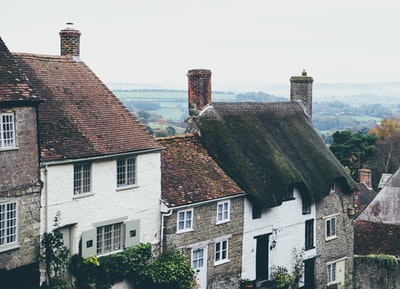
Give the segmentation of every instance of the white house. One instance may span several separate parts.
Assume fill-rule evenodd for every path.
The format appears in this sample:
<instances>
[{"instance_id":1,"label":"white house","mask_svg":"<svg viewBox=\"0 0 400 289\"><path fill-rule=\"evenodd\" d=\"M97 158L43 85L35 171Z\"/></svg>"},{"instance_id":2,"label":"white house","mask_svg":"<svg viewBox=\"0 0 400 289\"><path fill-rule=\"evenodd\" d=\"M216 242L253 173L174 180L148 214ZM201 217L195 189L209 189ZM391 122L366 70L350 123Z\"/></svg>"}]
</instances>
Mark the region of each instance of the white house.
<instances>
[{"instance_id":1,"label":"white house","mask_svg":"<svg viewBox=\"0 0 400 289\"><path fill-rule=\"evenodd\" d=\"M83 257L108 254L141 242L160 243L160 154L161 146L156 142L113 94L79 58L79 47L80 31L70 28L61 31L61 56L54 56L13 53L22 69L28 76L43 102L39 107L40 157L40 172L43 188L41 199L41 232L52 231L55 217L59 216L59 224L64 234L64 243L73 253L81 253Z\"/></svg>"},{"instance_id":2,"label":"white house","mask_svg":"<svg viewBox=\"0 0 400 289\"><path fill-rule=\"evenodd\" d=\"M292 274L295 263L305 266L299 274L299 285L309 289L334 283L326 274L328 268L338 257L352 259L350 250L330 250L341 241L343 247L352 247L352 230L346 230L337 235L333 235L336 223L330 222L328 212L333 211L341 220L344 206L351 204L347 197L345 203L340 192L346 192L351 199L351 189L356 185L325 144L311 124L312 108L312 86L313 80L304 70L301 76L291 77L291 101L271 103L259 102L211 102L211 71L202 69L188 71L189 85L189 108L188 131L199 133L202 143L210 155L224 171L247 194L244 209L242 266L242 278L260 282L270 279L278 266ZM340 183L341 191L331 190L336 182ZM351 269L347 277L346 284L351 285ZM342 216L345 222L345 229L350 223L348 217ZM331 203L322 201L332 194ZM317 277L322 281L316 284ZM333 209L327 211L326 205ZM326 232L331 235L325 238ZM325 229L326 224L332 225ZM346 236L348 241L343 242ZM321 265L318 269L316 264Z\"/></svg>"}]
</instances>

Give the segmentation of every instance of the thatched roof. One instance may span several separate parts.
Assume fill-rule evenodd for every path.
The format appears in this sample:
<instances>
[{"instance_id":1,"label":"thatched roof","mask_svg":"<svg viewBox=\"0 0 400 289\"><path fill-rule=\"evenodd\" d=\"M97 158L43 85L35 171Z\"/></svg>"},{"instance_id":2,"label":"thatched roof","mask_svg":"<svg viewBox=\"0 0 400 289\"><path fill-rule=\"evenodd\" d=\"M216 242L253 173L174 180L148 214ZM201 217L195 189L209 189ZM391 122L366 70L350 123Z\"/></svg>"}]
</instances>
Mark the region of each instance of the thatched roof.
<instances>
[{"instance_id":1,"label":"thatched roof","mask_svg":"<svg viewBox=\"0 0 400 289\"><path fill-rule=\"evenodd\" d=\"M294 186L300 189L303 199L310 201L318 201L328 194L335 179L341 181L346 191L350 192L356 188L355 184L309 122L302 107L295 102L279 103L214 103L192 120L196 125L200 133L202 142L210 154L224 171L247 193L252 200L262 207L273 207L281 204L286 192Z\"/></svg>"}]
</instances>

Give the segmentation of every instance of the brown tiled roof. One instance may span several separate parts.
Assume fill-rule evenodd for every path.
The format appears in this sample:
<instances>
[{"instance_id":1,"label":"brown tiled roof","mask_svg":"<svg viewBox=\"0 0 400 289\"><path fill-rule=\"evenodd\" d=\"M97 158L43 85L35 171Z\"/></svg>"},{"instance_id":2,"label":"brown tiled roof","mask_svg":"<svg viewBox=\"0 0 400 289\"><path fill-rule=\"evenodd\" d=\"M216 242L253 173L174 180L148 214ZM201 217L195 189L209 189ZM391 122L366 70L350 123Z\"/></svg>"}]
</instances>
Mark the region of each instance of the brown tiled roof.
<instances>
[{"instance_id":1,"label":"brown tiled roof","mask_svg":"<svg viewBox=\"0 0 400 289\"><path fill-rule=\"evenodd\" d=\"M388 224L374 223L363 221L357 221L354 225L354 253L359 255L378 254L386 254L391 255L400 256L400 226L396 225Z\"/></svg>"},{"instance_id":2,"label":"brown tiled roof","mask_svg":"<svg viewBox=\"0 0 400 289\"><path fill-rule=\"evenodd\" d=\"M166 148L161 152L162 192L162 196L168 203L171 207L211 200L228 196L232 196L243 193L242 191L233 180L229 178L208 154L204 147L202 146L198 136L191 134L158 139L159 143Z\"/></svg>"},{"instance_id":3,"label":"brown tiled roof","mask_svg":"<svg viewBox=\"0 0 400 289\"><path fill-rule=\"evenodd\" d=\"M41 161L51 161L108 155L152 149L160 149L160 145L149 135L145 129L131 114L117 98L83 62L75 61L71 57L57 56L51 56L15 53L20 66L43 101L39 108L39 119L41 154Z\"/></svg>"},{"instance_id":4,"label":"brown tiled roof","mask_svg":"<svg viewBox=\"0 0 400 289\"><path fill-rule=\"evenodd\" d=\"M218 164L248 195L252 201L262 207L271 207L281 205L286 192L294 186L300 189L303 198L307 201L317 202L327 196L335 179L342 183L346 193L350 193L356 188L356 184L347 173L323 141L316 130L312 127L305 115L302 107L296 102L264 103L250 102L232 103L216 102L202 111L199 115L192 120L197 126L200 132L201 140L208 152Z\"/></svg>"},{"instance_id":5,"label":"brown tiled roof","mask_svg":"<svg viewBox=\"0 0 400 289\"><path fill-rule=\"evenodd\" d=\"M358 183L357 186L358 188L354 195L355 197L355 203L357 206L357 212L356 216L358 216L368 205L375 197L378 194L372 189L374 188L370 188L364 183Z\"/></svg>"},{"instance_id":6,"label":"brown tiled roof","mask_svg":"<svg viewBox=\"0 0 400 289\"><path fill-rule=\"evenodd\" d=\"M14 106L17 103L29 101L30 102L38 102L39 100L38 96L34 94L31 88L29 87L27 78L22 72L16 60L10 52L1 38L0 39L0 100L3 106L5 102L11 102Z\"/></svg>"}]
</instances>

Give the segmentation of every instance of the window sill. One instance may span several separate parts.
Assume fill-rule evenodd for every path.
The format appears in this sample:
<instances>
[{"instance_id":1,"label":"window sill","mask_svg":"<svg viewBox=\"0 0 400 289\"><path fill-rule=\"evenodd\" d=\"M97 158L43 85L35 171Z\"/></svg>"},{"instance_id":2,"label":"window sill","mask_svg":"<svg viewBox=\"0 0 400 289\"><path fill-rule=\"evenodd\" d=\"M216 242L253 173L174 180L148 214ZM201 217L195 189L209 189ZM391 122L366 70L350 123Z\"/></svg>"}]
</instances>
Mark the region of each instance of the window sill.
<instances>
[{"instance_id":1,"label":"window sill","mask_svg":"<svg viewBox=\"0 0 400 289\"><path fill-rule=\"evenodd\" d=\"M219 225L224 224L230 222L230 219L226 219L228 220L224 220L218 221L217 220L216 225Z\"/></svg>"},{"instance_id":2,"label":"window sill","mask_svg":"<svg viewBox=\"0 0 400 289\"><path fill-rule=\"evenodd\" d=\"M10 151L17 150L20 148L16 147L0 147L0 152L5 151Z\"/></svg>"},{"instance_id":3,"label":"window sill","mask_svg":"<svg viewBox=\"0 0 400 289\"><path fill-rule=\"evenodd\" d=\"M215 260L214 265L215 266L217 266L225 264L231 262L229 261L231 260L227 259L225 260L224 260L216 262Z\"/></svg>"},{"instance_id":4,"label":"window sill","mask_svg":"<svg viewBox=\"0 0 400 289\"><path fill-rule=\"evenodd\" d=\"M192 228L190 229L176 231L176 234L181 234L189 232L193 232L195 230Z\"/></svg>"},{"instance_id":5,"label":"window sill","mask_svg":"<svg viewBox=\"0 0 400 289\"><path fill-rule=\"evenodd\" d=\"M21 247L19 243L14 243L16 244L5 245L0 247L0 253L12 250L19 249Z\"/></svg>"},{"instance_id":6,"label":"window sill","mask_svg":"<svg viewBox=\"0 0 400 289\"><path fill-rule=\"evenodd\" d=\"M133 189L139 188L139 185L128 185L130 186L124 186L118 187L117 186L116 191L121 191Z\"/></svg>"},{"instance_id":7,"label":"window sill","mask_svg":"<svg viewBox=\"0 0 400 289\"><path fill-rule=\"evenodd\" d=\"M95 195L94 194L92 191L91 193L87 193L77 194L73 196L73 199L79 199L91 196Z\"/></svg>"},{"instance_id":8,"label":"window sill","mask_svg":"<svg viewBox=\"0 0 400 289\"><path fill-rule=\"evenodd\" d=\"M337 239L337 236L334 236L330 237L326 237L325 240L326 242Z\"/></svg>"},{"instance_id":9,"label":"window sill","mask_svg":"<svg viewBox=\"0 0 400 289\"><path fill-rule=\"evenodd\" d=\"M313 246L310 246L312 247L307 247L304 249L305 251L314 249L317 247Z\"/></svg>"}]
</instances>

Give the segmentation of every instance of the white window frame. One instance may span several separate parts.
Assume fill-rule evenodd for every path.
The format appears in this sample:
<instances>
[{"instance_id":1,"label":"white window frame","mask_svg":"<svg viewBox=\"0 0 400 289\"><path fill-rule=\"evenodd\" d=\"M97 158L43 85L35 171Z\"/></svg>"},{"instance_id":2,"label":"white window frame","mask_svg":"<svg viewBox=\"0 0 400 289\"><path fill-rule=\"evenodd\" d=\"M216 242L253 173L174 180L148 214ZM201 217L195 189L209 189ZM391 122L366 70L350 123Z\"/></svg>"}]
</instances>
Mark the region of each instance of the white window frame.
<instances>
[{"instance_id":1,"label":"white window frame","mask_svg":"<svg viewBox=\"0 0 400 289\"><path fill-rule=\"evenodd\" d=\"M19 230L19 216L18 218L19 206L18 202L15 198L14 200L0 203L0 251L7 250L18 246Z\"/></svg>"},{"instance_id":2,"label":"white window frame","mask_svg":"<svg viewBox=\"0 0 400 289\"><path fill-rule=\"evenodd\" d=\"M113 253L122 250L124 245L124 222L119 222L115 223L97 227L96 230L96 255L103 255Z\"/></svg>"},{"instance_id":3,"label":"white window frame","mask_svg":"<svg viewBox=\"0 0 400 289\"><path fill-rule=\"evenodd\" d=\"M230 221L230 200L224 200L226 201L221 201L217 203L217 214L216 219L217 217L216 223L219 224L225 223Z\"/></svg>"},{"instance_id":4,"label":"white window frame","mask_svg":"<svg viewBox=\"0 0 400 289\"><path fill-rule=\"evenodd\" d=\"M336 235L337 229L337 216L339 215L334 215L325 218L325 239L326 241L331 240L337 238L337 233ZM329 228L329 233L328 231Z\"/></svg>"},{"instance_id":5,"label":"white window frame","mask_svg":"<svg viewBox=\"0 0 400 289\"><path fill-rule=\"evenodd\" d=\"M92 172L91 166L92 166L90 162L85 162L81 163L78 163L74 164L73 169L73 193L75 197L84 195L92 193L91 192L91 170Z\"/></svg>"},{"instance_id":6,"label":"white window frame","mask_svg":"<svg viewBox=\"0 0 400 289\"><path fill-rule=\"evenodd\" d=\"M215 242L214 264L215 266L229 262L229 239L223 239Z\"/></svg>"},{"instance_id":7,"label":"white window frame","mask_svg":"<svg viewBox=\"0 0 400 289\"><path fill-rule=\"evenodd\" d=\"M327 269L327 285L336 284L336 269L337 263L335 262L331 262L333 263L328 263L326 267Z\"/></svg>"},{"instance_id":8,"label":"white window frame","mask_svg":"<svg viewBox=\"0 0 400 289\"><path fill-rule=\"evenodd\" d=\"M0 113L0 149L7 149L14 148L16 147L15 126L15 120L14 113L10 112L2 112L4 113Z\"/></svg>"},{"instance_id":9,"label":"white window frame","mask_svg":"<svg viewBox=\"0 0 400 289\"><path fill-rule=\"evenodd\" d=\"M117 159L116 164L116 180L117 188L119 188L117 189L137 186L137 157L129 157L127 158Z\"/></svg>"},{"instance_id":10,"label":"white window frame","mask_svg":"<svg viewBox=\"0 0 400 289\"><path fill-rule=\"evenodd\" d=\"M177 211L177 233L182 233L186 232L193 231L194 211L193 207L189 209Z\"/></svg>"}]
</instances>

